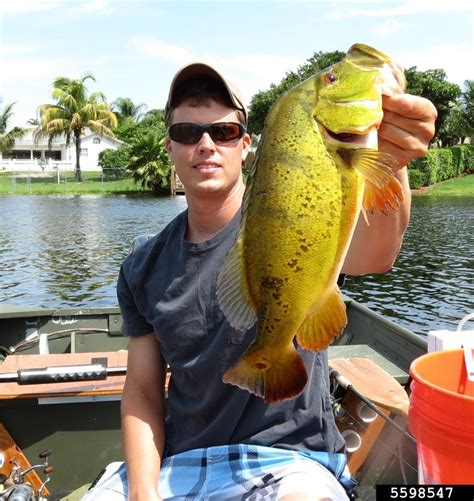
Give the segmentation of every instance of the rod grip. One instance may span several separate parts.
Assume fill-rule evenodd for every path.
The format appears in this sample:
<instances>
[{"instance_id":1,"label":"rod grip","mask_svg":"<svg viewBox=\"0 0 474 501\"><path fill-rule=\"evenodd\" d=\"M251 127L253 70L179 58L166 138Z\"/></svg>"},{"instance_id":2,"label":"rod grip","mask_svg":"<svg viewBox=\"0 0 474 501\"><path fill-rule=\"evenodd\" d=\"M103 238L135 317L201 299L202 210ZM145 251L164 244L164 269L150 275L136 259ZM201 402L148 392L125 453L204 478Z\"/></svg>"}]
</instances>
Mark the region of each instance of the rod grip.
<instances>
[{"instance_id":1,"label":"rod grip","mask_svg":"<svg viewBox=\"0 0 474 501\"><path fill-rule=\"evenodd\" d=\"M88 364L84 365L78 365L64 366L41 368L23 369L18 370L17 375L17 383L21 385L50 383L71 382L97 380L104 380L107 376L107 368L101 364Z\"/></svg>"}]
</instances>

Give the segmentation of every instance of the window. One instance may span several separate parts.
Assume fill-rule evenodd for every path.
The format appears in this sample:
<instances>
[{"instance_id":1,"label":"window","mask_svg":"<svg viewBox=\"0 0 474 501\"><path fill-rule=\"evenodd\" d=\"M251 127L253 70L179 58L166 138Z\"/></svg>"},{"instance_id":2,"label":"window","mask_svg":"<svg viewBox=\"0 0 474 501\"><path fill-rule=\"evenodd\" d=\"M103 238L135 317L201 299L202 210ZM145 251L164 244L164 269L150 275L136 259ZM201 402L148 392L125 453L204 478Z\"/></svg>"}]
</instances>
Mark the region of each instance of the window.
<instances>
[{"instance_id":1,"label":"window","mask_svg":"<svg viewBox=\"0 0 474 501\"><path fill-rule=\"evenodd\" d=\"M88 157L88 149L86 148L80 148L80 156L83 157Z\"/></svg>"},{"instance_id":2,"label":"window","mask_svg":"<svg viewBox=\"0 0 474 501\"><path fill-rule=\"evenodd\" d=\"M101 139L98 137L94 137L93 140L93 144L99 144L101 143Z\"/></svg>"}]
</instances>

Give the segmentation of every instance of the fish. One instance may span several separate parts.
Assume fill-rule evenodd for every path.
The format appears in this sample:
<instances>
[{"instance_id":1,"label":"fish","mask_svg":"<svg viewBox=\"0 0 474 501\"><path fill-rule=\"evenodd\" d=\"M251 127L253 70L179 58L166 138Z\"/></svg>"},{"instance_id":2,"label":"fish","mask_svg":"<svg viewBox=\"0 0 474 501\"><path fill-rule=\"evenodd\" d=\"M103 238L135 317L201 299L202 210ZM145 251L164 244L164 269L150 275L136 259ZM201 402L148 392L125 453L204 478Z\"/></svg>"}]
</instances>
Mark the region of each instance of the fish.
<instances>
[{"instance_id":1,"label":"fish","mask_svg":"<svg viewBox=\"0 0 474 501\"><path fill-rule=\"evenodd\" d=\"M390 69L391 59L378 50L363 44L354 44L340 62L317 73L280 96L269 111L251 169L242 204L242 216L236 240L225 259L217 280L217 298L219 306L230 325L237 330L245 331L257 323L256 335L245 352L223 375L222 380L254 394L271 404L293 398L302 393L308 377L303 360L295 346L311 351L318 351L327 347L344 328L347 322L346 309L337 281L360 213L399 208L403 201L403 189L392 172L393 157L377 150L377 130L383 118L382 95L400 91L400 85Z\"/></svg>"}]
</instances>

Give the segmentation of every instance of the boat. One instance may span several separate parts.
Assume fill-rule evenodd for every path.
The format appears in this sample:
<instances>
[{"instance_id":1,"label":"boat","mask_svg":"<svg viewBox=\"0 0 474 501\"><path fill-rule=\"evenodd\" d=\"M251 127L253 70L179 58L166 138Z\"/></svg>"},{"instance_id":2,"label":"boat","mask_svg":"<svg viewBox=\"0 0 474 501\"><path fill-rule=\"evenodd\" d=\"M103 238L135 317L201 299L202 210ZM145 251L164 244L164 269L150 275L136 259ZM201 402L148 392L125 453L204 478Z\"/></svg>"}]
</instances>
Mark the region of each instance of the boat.
<instances>
[{"instance_id":1,"label":"boat","mask_svg":"<svg viewBox=\"0 0 474 501\"><path fill-rule=\"evenodd\" d=\"M120 399L126 372L127 340L121 333L122 319L118 308L79 308L61 309L22 307L0 303L0 483L0 499L14 489L30 489L36 497L18 499L76 500L108 463L122 459L120 424ZM375 498L375 484L417 484L416 448L406 431L409 385L409 366L414 359L426 353L427 341L346 296L348 323L344 331L329 348L333 404L337 423L346 440L350 469L360 484L358 491L361 498L368 501Z\"/></svg>"}]
</instances>

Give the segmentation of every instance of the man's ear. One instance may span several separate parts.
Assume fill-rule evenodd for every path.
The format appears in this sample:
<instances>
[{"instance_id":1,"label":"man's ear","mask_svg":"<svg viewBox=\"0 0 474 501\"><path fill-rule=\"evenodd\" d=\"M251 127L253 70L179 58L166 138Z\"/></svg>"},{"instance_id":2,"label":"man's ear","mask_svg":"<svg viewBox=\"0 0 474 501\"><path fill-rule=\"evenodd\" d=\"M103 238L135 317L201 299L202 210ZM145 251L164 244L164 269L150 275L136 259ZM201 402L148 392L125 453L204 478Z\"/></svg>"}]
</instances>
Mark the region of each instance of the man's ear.
<instances>
[{"instance_id":1,"label":"man's ear","mask_svg":"<svg viewBox=\"0 0 474 501\"><path fill-rule=\"evenodd\" d=\"M250 135L246 133L243 137L243 142L242 157L242 161L245 161L249 152L252 141L251 137Z\"/></svg>"},{"instance_id":2,"label":"man's ear","mask_svg":"<svg viewBox=\"0 0 474 501\"><path fill-rule=\"evenodd\" d=\"M169 137L168 136L165 140L165 145L168 155L172 156L171 155L172 149L171 141Z\"/></svg>"}]
</instances>

